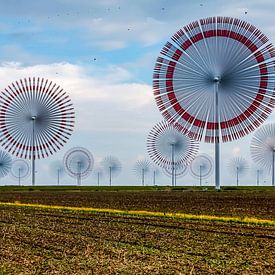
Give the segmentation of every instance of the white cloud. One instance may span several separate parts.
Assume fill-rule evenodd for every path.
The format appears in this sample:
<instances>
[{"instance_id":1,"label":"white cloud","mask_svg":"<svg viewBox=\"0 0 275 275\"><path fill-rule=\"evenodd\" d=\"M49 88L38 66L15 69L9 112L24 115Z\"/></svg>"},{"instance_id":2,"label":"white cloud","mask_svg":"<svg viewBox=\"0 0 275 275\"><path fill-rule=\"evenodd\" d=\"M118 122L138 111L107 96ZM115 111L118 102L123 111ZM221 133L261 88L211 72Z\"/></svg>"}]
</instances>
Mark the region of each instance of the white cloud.
<instances>
[{"instance_id":1,"label":"white cloud","mask_svg":"<svg viewBox=\"0 0 275 275\"><path fill-rule=\"evenodd\" d=\"M57 63L45 65L37 65L24 67L17 63L3 63L0 67L1 86L2 90L12 82L22 78L37 76L46 78L60 85L70 96L75 106L77 117L77 130L88 130L95 129L100 130L113 129L113 131L127 130L144 131L139 127L140 123L137 119L139 115L150 110L154 102L153 95L150 85L125 81L130 79L130 74L124 69L117 66L111 66L104 69L100 68L103 77L90 75L91 72L97 71L95 67L90 71L80 66L67 63ZM134 117L137 121L131 121Z\"/></svg>"},{"instance_id":2,"label":"white cloud","mask_svg":"<svg viewBox=\"0 0 275 275\"><path fill-rule=\"evenodd\" d=\"M41 55L36 55L26 50L20 46L16 44L7 44L9 45L4 45L0 47L1 52L2 60L7 63L11 63L15 61L14 60L19 61L27 65L31 64L35 64L43 63L49 61L49 58L46 57Z\"/></svg>"},{"instance_id":3,"label":"white cloud","mask_svg":"<svg viewBox=\"0 0 275 275\"><path fill-rule=\"evenodd\" d=\"M167 31L169 27L165 23L150 17L148 17L141 20L133 19L126 20L119 19L113 20L109 18L97 18L86 21L84 26L86 27L89 40L89 44L103 47L104 50L113 50L123 48L128 46L132 43L139 42L143 47L148 46L154 44L158 42L167 35Z\"/></svg>"},{"instance_id":4,"label":"white cloud","mask_svg":"<svg viewBox=\"0 0 275 275\"><path fill-rule=\"evenodd\" d=\"M20 23L17 27L25 32L39 32L42 34L44 30L53 28L57 30L56 36L53 32L54 39L51 41L49 37L39 36L40 41L49 39L51 43L64 43L68 37L66 39L66 34L76 31L87 45L102 50L114 50L129 47L137 42L142 47L159 43L168 38L181 27L196 19L216 15L221 15L237 17L250 21L257 26L265 28L263 30L270 28L267 34L275 35L272 25L272 19L274 16L274 1L266 0L260 1L252 0L250 1L246 0L240 1L234 0L229 2L223 1L217 5L214 1L205 2L202 6L196 1L186 3L183 1L175 1L171 4L165 1L91 1L68 1L56 0L53 4L46 1L29 1L28 5L19 2L16 10L7 0L2 6L0 13L15 19ZM8 25L6 29L10 32L14 32L14 26ZM60 37L60 32L65 32L64 37Z\"/></svg>"},{"instance_id":5,"label":"white cloud","mask_svg":"<svg viewBox=\"0 0 275 275\"><path fill-rule=\"evenodd\" d=\"M100 48L106 51L111 50L115 50L125 48L127 44L126 43L125 41L113 39L107 40L109 39L103 40L105 39L101 39L98 41L93 41L89 43L87 43L91 45L92 46L96 46L94 47Z\"/></svg>"}]
</instances>

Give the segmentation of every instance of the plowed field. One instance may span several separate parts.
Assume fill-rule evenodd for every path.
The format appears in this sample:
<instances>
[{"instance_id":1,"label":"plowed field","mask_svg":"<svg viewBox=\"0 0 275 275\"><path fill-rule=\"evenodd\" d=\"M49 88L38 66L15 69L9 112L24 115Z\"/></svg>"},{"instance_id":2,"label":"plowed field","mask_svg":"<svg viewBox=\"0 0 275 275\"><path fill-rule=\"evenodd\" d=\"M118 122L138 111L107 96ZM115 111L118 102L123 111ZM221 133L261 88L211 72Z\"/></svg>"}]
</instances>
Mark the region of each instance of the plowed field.
<instances>
[{"instance_id":1,"label":"plowed field","mask_svg":"<svg viewBox=\"0 0 275 275\"><path fill-rule=\"evenodd\" d=\"M40 209L35 207L9 206L1 205L0 210L0 274L54 274L191 274L275 274L275 266L274 250L275 244L275 227L224 222L185 220L159 217L120 215L108 213L100 213L51 209ZM246 192L242 191L224 192L70 192L61 191L54 192L0 192L0 201L19 201L23 203L40 203L56 205L84 206L123 209L177 212L231 216L245 216L263 218L274 220L274 192Z\"/></svg>"}]
</instances>

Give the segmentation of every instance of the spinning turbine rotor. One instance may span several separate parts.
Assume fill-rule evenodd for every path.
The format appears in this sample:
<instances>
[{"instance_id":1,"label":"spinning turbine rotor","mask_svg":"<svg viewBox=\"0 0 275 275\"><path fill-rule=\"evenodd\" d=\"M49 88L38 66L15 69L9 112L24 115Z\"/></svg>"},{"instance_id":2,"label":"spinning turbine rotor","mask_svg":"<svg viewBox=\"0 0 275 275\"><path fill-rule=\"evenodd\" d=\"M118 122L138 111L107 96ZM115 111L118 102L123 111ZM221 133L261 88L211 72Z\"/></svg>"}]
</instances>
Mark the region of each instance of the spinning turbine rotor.
<instances>
[{"instance_id":1,"label":"spinning turbine rotor","mask_svg":"<svg viewBox=\"0 0 275 275\"><path fill-rule=\"evenodd\" d=\"M275 154L275 123L272 123L264 125L257 130L254 135L251 142L251 148L250 146L252 159L260 166L265 168L269 171L271 171L272 177L272 186L275 186L274 180L275 176L274 177L275 170L274 172Z\"/></svg>"},{"instance_id":2,"label":"spinning turbine rotor","mask_svg":"<svg viewBox=\"0 0 275 275\"><path fill-rule=\"evenodd\" d=\"M190 166L190 168L191 172L194 177L199 178L200 184L201 187L202 183L202 179L209 177L212 173L213 169L213 163L211 157L205 154L200 154L202 155L198 155L192 162Z\"/></svg>"},{"instance_id":3,"label":"spinning turbine rotor","mask_svg":"<svg viewBox=\"0 0 275 275\"><path fill-rule=\"evenodd\" d=\"M248 168L248 164L245 158L241 157L235 157L231 159L228 164L229 170L230 170L232 174L236 174L236 185L239 186L239 178L240 176L244 176L246 174L249 167Z\"/></svg>"},{"instance_id":4,"label":"spinning turbine rotor","mask_svg":"<svg viewBox=\"0 0 275 275\"><path fill-rule=\"evenodd\" d=\"M252 168L253 176L257 177L256 178L256 185L259 186L260 184L260 178L263 178L265 175L265 170L262 168L258 166L256 166Z\"/></svg>"},{"instance_id":5,"label":"spinning turbine rotor","mask_svg":"<svg viewBox=\"0 0 275 275\"><path fill-rule=\"evenodd\" d=\"M102 165L97 164L93 169L93 174L96 178L97 180L97 184L99 187L100 183L100 179L104 176L104 172L102 167L100 166Z\"/></svg>"},{"instance_id":6,"label":"spinning turbine rotor","mask_svg":"<svg viewBox=\"0 0 275 275\"><path fill-rule=\"evenodd\" d=\"M53 175L57 177L57 185L61 184L60 183L60 179L64 174L65 171L63 163L61 160L57 160L52 163L50 168Z\"/></svg>"},{"instance_id":7,"label":"spinning turbine rotor","mask_svg":"<svg viewBox=\"0 0 275 275\"><path fill-rule=\"evenodd\" d=\"M20 159L19 159L12 161L12 165L11 168L10 173L13 178L18 179L18 184L20 187L21 183L21 179L22 180L28 177L30 173L30 167L28 162L24 160Z\"/></svg>"},{"instance_id":8,"label":"spinning turbine rotor","mask_svg":"<svg viewBox=\"0 0 275 275\"><path fill-rule=\"evenodd\" d=\"M120 173L121 169L121 164L120 162L116 157L112 156L106 156L101 163L102 166L105 171L105 172L109 174L109 184L111 187L112 183L112 177L118 175Z\"/></svg>"},{"instance_id":9,"label":"spinning turbine rotor","mask_svg":"<svg viewBox=\"0 0 275 275\"><path fill-rule=\"evenodd\" d=\"M75 147L71 149L65 154L65 155L63 160L65 169L68 174L72 177L75 177L77 180L77 185L80 186L81 184L81 179L82 179L88 176L91 172L93 167L94 161L92 154L86 149L82 147Z\"/></svg>"},{"instance_id":10,"label":"spinning turbine rotor","mask_svg":"<svg viewBox=\"0 0 275 275\"><path fill-rule=\"evenodd\" d=\"M220 189L219 160L219 143L234 140L246 135L261 125L272 111L274 106L275 56L275 49L266 36L254 26L241 20L227 17L212 17L193 22L176 32L163 48L156 62L153 79L153 87L156 102L160 111L167 121L192 138L209 142L215 143L215 188Z\"/></svg>"},{"instance_id":11,"label":"spinning turbine rotor","mask_svg":"<svg viewBox=\"0 0 275 275\"><path fill-rule=\"evenodd\" d=\"M10 155L6 152L2 150L0 150L0 178L4 177L10 172L12 164L12 160Z\"/></svg>"},{"instance_id":12,"label":"spinning turbine rotor","mask_svg":"<svg viewBox=\"0 0 275 275\"><path fill-rule=\"evenodd\" d=\"M10 84L0 95L0 130L2 134L0 141L0 145L6 150L17 157L32 160L32 185L35 185L35 160L49 156L57 151L66 143L73 131L75 114L73 106L68 96L61 87L46 79L32 77L34 78L25 78Z\"/></svg>"},{"instance_id":13,"label":"spinning turbine rotor","mask_svg":"<svg viewBox=\"0 0 275 275\"><path fill-rule=\"evenodd\" d=\"M160 172L158 168L157 167L153 167L152 169L153 173L153 183L154 187L156 184L156 180L157 176L161 175L160 174Z\"/></svg>"},{"instance_id":14,"label":"spinning turbine rotor","mask_svg":"<svg viewBox=\"0 0 275 275\"><path fill-rule=\"evenodd\" d=\"M174 166L178 163L182 163L186 166L194 159L198 151L199 147L198 143L187 136L183 134L176 129L172 125L165 121L161 121L161 122L154 126L150 132L147 139L147 150L150 157L158 166L163 167L169 166L172 170L171 178L172 180L172 186L174 186L175 174L175 170Z\"/></svg>"},{"instance_id":15,"label":"spinning turbine rotor","mask_svg":"<svg viewBox=\"0 0 275 275\"><path fill-rule=\"evenodd\" d=\"M168 176L172 176L172 175L174 171L174 186L176 186L177 178L180 178L186 175L187 174L187 170L188 166L184 165L186 164L176 162L175 164L174 162L174 169L171 164L166 165L163 169L164 173Z\"/></svg>"},{"instance_id":16,"label":"spinning turbine rotor","mask_svg":"<svg viewBox=\"0 0 275 275\"><path fill-rule=\"evenodd\" d=\"M145 184L145 175L146 175L150 172L150 168L151 164L148 160L144 159L146 160L138 160L135 164L133 168L134 171L138 177L141 176L141 181L143 187Z\"/></svg>"}]
</instances>

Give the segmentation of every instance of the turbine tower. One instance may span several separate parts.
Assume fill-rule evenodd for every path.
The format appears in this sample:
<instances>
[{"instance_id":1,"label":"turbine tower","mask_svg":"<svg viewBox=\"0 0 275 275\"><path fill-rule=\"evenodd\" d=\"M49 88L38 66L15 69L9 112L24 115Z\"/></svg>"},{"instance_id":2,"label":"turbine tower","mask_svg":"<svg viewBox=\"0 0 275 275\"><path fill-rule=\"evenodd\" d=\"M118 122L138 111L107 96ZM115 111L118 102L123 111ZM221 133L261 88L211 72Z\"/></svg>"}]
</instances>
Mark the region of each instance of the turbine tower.
<instances>
[{"instance_id":1,"label":"turbine tower","mask_svg":"<svg viewBox=\"0 0 275 275\"><path fill-rule=\"evenodd\" d=\"M120 173L121 169L121 164L119 160L116 157L112 156L106 156L101 163L102 166L104 170L108 175L109 173L109 184L111 187L112 183L112 178Z\"/></svg>"},{"instance_id":2,"label":"turbine tower","mask_svg":"<svg viewBox=\"0 0 275 275\"><path fill-rule=\"evenodd\" d=\"M199 146L198 142L191 139L187 136L183 134L166 121L161 121L160 123L156 124L150 132L147 139L147 150L150 157L155 164L163 168L167 166L171 167L171 183L173 187L175 184L175 164L183 163L186 167L194 159L198 151Z\"/></svg>"},{"instance_id":3,"label":"turbine tower","mask_svg":"<svg viewBox=\"0 0 275 275\"><path fill-rule=\"evenodd\" d=\"M251 152L252 159L261 167L265 168L269 171L271 171L272 179L272 186L275 186L275 171L274 167L275 161L275 123L270 123L265 125L264 125L257 130L254 135L252 139L250 148Z\"/></svg>"},{"instance_id":4,"label":"turbine tower","mask_svg":"<svg viewBox=\"0 0 275 275\"><path fill-rule=\"evenodd\" d=\"M138 178L139 177L140 177L142 186L146 185L145 184L145 176L149 174L150 172L151 164L148 160L144 159L146 160L138 160L135 164L133 168L134 171Z\"/></svg>"},{"instance_id":5,"label":"turbine tower","mask_svg":"<svg viewBox=\"0 0 275 275\"><path fill-rule=\"evenodd\" d=\"M190 166L190 168L191 172L194 177L199 178L199 186L202 186L202 179L208 178L212 173L213 169L213 162L211 157L205 154L200 154L202 155L198 155L192 162Z\"/></svg>"},{"instance_id":6,"label":"turbine tower","mask_svg":"<svg viewBox=\"0 0 275 275\"><path fill-rule=\"evenodd\" d=\"M215 188L220 190L220 143L238 139L250 133L262 124L274 108L275 96L274 90L275 74L275 49L266 36L254 26L244 21L228 17L211 17L192 22L175 33L162 49L155 65L153 77L153 91L156 103L163 116L167 121L188 136L199 141L214 143L215 153Z\"/></svg>"},{"instance_id":7,"label":"turbine tower","mask_svg":"<svg viewBox=\"0 0 275 275\"><path fill-rule=\"evenodd\" d=\"M64 155L63 161L66 172L72 177L73 177L77 179L77 185L80 186L81 184L81 180L86 177L90 174L93 168L94 160L92 154L86 149L82 147L75 147L71 149Z\"/></svg>"},{"instance_id":8,"label":"turbine tower","mask_svg":"<svg viewBox=\"0 0 275 275\"><path fill-rule=\"evenodd\" d=\"M246 174L249 167L247 161L242 157L235 157L231 159L228 164L229 169L233 175L236 175L236 185L239 186L239 179L240 177L245 175Z\"/></svg>"},{"instance_id":9,"label":"turbine tower","mask_svg":"<svg viewBox=\"0 0 275 275\"><path fill-rule=\"evenodd\" d=\"M73 131L75 115L73 106L68 96L61 87L46 79L40 78L30 78L21 79L10 84L0 95L0 131L2 134L0 140L0 145L9 152L19 158L30 159L32 164L32 185L35 185L35 165L36 159L44 158L58 151L68 140Z\"/></svg>"}]
</instances>

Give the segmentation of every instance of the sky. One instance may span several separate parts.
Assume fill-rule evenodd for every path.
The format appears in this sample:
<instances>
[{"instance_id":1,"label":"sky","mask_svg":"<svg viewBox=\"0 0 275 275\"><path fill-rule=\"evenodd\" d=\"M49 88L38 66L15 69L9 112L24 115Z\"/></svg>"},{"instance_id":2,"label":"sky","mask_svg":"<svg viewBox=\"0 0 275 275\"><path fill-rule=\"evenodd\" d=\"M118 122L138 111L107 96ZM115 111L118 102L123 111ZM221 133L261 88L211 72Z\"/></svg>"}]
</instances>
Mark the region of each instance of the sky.
<instances>
[{"instance_id":1,"label":"sky","mask_svg":"<svg viewBox=\"0 0 275 275\"><path fill-rule=\"evenodd\" d=\"M66 151L78 145L89 150L93 155L96 164L106 156L113 155L122 162L122 171L113 181L113 185L141 185L141 177L137 177L133 171L133 167L136 161L144 158L149 159L146 150L146 142L147 136L152 127L163 119L154 100L152 88L152 76L155 61L161 49L173 34L185 25L195 20L211 16L228 16L240 18L253 24L266 34L272 43L275 44L275 2L271 0L249 0L245 1L201 0L140 0L136 1L126 0L53 0L49 1L39 0L0 0L0 91L16 80L29 76L44 77L62 86L73 102L76 114L75 129L68 143L56 154L48 158L37 161L37 185L57 183L56 172L51 169L53 162L63 158ZM249 165L255 167L250 156L249 146L253 133L240 140L221 145L221 185L235 185L235 175L231 173L228 164L231 158L238 156L246 158ZM247 172L246 176L240 178L240 184L247 185L256 184L255 168ZM189 174L177 180L178 185L198 185L198 180ZM200 153L206 153L213 157L214 145L200 143ZM161 174L157 179L157 185L170 185L170 179ZM96 185L96 178L93 174L83 181L83 185ZM65 175L61 180L61 184L75 184L77 180ZM18 183L10 177L0 178L0 185ZM261 184L270 184L270 175L266 174L261 180ZM212 176L202 181L206 185L213 185L214 178ZM145 178L145 184L152 185L152 173ZM31 176L22 183L26 185L31 184ZM265 123L271 122L275 117L273 113ZM100 184L108 184L107 176Z\"/></svg>"}]
</instances>

